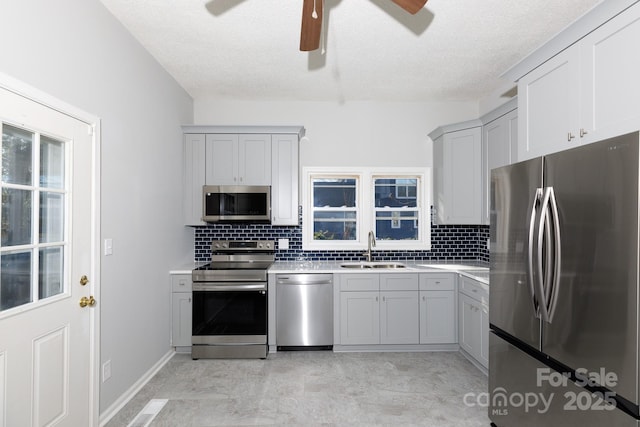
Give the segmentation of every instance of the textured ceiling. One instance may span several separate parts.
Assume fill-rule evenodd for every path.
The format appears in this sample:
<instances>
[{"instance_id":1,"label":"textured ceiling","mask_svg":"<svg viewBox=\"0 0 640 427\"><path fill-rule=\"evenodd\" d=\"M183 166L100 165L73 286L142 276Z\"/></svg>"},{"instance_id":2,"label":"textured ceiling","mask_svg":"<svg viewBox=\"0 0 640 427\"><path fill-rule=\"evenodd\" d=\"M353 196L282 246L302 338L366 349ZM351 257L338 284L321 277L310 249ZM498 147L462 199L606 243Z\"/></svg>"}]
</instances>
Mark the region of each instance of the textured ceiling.
<instances>
[{"instance_id":1,"label":"textured ceiling","mask_svg":"<svg viewBox=\"0 0 640 427\"><path fill-rule=\"evenodd\" d=\"M325 53L299 51L302 0L100 0L179 83L193 98L210 97L240 100L308 100L341 102L361 100L399 101L457 100L478 100L505 86L498 76L595 5L599 0L429 0L424 8L415 15L409 15L389 0L325 0Z\"/></svg>"}]
</instances>

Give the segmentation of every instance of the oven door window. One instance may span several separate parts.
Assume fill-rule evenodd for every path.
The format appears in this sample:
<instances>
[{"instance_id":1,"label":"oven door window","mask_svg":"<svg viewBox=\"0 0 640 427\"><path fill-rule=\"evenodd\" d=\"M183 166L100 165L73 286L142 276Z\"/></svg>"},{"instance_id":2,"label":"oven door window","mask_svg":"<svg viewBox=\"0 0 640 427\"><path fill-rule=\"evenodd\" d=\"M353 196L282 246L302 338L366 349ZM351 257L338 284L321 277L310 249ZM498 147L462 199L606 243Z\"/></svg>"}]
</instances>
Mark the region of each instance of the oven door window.
<instances>
[{"instance_id":1,"label":"oven door window","mask_svg":"<svg viewBox=\"0 0 640 427\"><path fill-rule=\"evenodd\" d=\"M193 327L193 336L251 335L267 335L267 295L265 291L193 291Z\"/></svg>"}]
</instances>

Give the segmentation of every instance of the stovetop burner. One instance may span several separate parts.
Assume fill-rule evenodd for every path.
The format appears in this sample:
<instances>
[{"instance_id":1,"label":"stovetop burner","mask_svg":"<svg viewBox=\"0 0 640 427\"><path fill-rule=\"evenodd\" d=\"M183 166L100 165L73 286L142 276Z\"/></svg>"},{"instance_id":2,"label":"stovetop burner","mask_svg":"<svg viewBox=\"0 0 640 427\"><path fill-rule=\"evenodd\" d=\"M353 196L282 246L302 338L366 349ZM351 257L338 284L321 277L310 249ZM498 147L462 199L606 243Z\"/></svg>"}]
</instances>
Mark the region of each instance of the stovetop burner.
<instances>
[{"instance_id":1,"label":"stovetop burner","mask_svg":"<svg viewBox=\"0 0 640 427\"><path fill-rule=\"evenodd\" d=\"M192 281L197 282L209 282L229 280L266 280L266 270L275 262L275 241L213 241L211 262L192 270Z\"/></svg>"}]
</instances>

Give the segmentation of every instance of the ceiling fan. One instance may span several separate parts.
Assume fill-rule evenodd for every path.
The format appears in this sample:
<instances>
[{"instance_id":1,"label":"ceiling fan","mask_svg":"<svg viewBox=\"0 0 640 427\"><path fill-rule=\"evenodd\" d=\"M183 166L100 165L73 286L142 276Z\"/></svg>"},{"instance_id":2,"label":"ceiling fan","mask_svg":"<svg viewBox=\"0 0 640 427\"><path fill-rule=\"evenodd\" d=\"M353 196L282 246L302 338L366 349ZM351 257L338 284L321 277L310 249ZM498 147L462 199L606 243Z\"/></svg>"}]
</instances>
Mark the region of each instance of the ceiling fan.
<instances>
[{"instance_id":1,"label":"ceiling fan","mask_svg":"<svg viewBox=\"0 0 640 427\"><path fill-rule=\"evenodd\" d=\"M301 30L300 51L312 51L318 49L320 45L323 18L324 0L304 0L303 5ZM427 0L391 0L397 5L411 14L416 14L426 4Z\"/></svg>"}]
</instances>

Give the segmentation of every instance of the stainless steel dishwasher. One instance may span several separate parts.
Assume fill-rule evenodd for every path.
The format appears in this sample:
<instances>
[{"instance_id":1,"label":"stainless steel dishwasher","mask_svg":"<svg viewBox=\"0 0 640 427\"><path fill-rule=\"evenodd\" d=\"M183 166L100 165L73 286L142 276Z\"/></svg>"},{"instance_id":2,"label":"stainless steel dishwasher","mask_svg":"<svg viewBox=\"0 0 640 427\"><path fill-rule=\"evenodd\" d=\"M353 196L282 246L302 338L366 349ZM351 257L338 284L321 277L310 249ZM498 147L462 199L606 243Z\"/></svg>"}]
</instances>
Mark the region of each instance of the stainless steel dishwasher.
<instances>
[{"instance_id":1,"label":"stainless steel dishwasher","mask_svg":"<svg viewBox=\"0 0 640 427\"><path fill-rule=\"evenodd\" d=\"M319 350L332 349L333 343L333 274L281 274L276 276L276 343L278 350Z\"/></svg>"}]
</instances>

